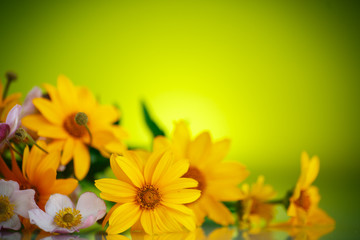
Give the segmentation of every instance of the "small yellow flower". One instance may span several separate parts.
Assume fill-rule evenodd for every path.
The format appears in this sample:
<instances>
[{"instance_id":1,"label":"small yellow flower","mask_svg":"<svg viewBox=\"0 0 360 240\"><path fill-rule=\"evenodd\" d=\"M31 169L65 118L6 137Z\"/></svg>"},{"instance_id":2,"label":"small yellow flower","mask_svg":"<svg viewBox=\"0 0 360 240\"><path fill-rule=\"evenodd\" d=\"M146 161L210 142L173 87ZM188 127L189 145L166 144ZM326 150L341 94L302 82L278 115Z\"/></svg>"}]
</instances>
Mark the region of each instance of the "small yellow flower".
<instances>
[{"instance_id":1,"label":"small yellow flower","mask_svg":"<svg viewBox=\"0 0 360 240\"><path fill-rule=\"evenodd\" d=\"M84 178L87 174L90 166L90 155L87 145L90 145L100 151L103 155L108 157L110 153L114 152L119 153L125 149L125 145L120 141L127 136L123 129L119 126L114 124L119 118L119 114L115 107L109 106L105 106L98 104L92 93L88 89L80 87L75 87L69 79L64 76L59 76L56 87L46 84L44 86L51 99L37 98L33 100L35 107L39 110L40 114L35 114L24 117L22 120L23 125L32 130L36 131L39 136L53 139L49 146L49 150L56 149L62 150L61 164L65 165L72 159L74 159L75 176L80 180Z\"/></svg>"},{"instance_id":2,"label":"small yellow flower","mask_svg":"<svg viewBox=\"0 0 360 240\"><path fill-rule=\"evenodd\" d=\"M3 94L4 88L1 82L0 83L0 122L5 122L8 113L15 105L20 103L20 99L21 95L20 93L15 93L5 97L5 99L3 99Z\"/></svg>"},{"instance_id":3,"label":"small yellow flower","mask_svg":"<svg viewBox=\"0 0 360 240\"><path fill-rule=\"evenodd\" d=\"M60 160L60 151L53 151L47 154L35 146L30 149L30 152L27 145L23 154L22 171L17 164L14 156L12 156L12 170L9 169L2 158L0 156L0 171L6 180L12 180L18 182L21 190L27 189L31 189L35 190L35 201L40 208L44 210L45 205L50 196L55 193L60 193L66 195L68 195L72 193L78 185L78 180L70 178L66 179L56 179L57 170ZM46 143L41 140L36 143L44 149L48 149Z\"/></svg>"},{"instance_id":4,"label":"small yellow flower","mask_svg":"<svg viewBox=\"0 0 360 240\"><path fill-rule=\"evenodd\" d=\"M277 194L270 185L264 185L264 176L259 176L256 183L252 184L251 189L248 184L242 184L242 190L245 197L244 199L238 202L239 206L238 217L239 215L240 228L258 228L262 227L264 221L267 226L274 217L274 207L272 204L266 203L270 200Z\"/></svg>"},{"instance_id":5,"label":"small yellow flower","mask_svg":"<svg viewBox=\"0 0 360 240\"><path fill-rule=\"evenodd\" d=\"M124 153L124 157L113 154L110 159L111 167L117 179L101 179L95 181L95 186L101 191L100 197L105 200L112 201L117 203L109 212L106 217L103 224L109 220L108 234L115 234L123 232L131 227L133 231L142 230L149 234L157 234L165 232L176 232L181 231L184 227L189 230L195 230L195 222L194 215L191 209L183 205L194 201L198 199L201 191L193 189L186 189L196 187L198 183L194 180L189 178L181 178L187 171L189 167L188 161L175 161L172 152L168 151L156 151L151 154L147 160L140 157L144 156L130 151Z\"/></svg>"},{"instance_id":6,"label":"small yellow flower","mask_svg":"<svg viewBox=\"0 0 360 240\"><path fill-rule=\"evenodd\" d=\"M193 178L199 182L197 189L201 190L201 197L195 202L188 205L195 213L197 226L200 226L204 221L205 216L207 216L216 223L223 225L234 224L234 219L231 213L221 201L235 201L243 199L244 195L237 186L247 177L249 173L243 165L238 162L222 162L229 150L230 144L230 140L226 139L215 142L212 142L209 132L204 132L200 134L193 140L191 140L189 128L183 120L176 123L173 135L172 142L163 137L157 137L154 141L154 149L171 148L174 152L177 160L187 159L190 163L189 170L185 173L184 177Z\"/></svg>"},{"instance_id":7,"label":"small yellow flower","mask_svg":"<svg viewBox=\"0 0 360 240\"><path fill-rule=\"evenodd\" d=\"M326 214L323 210L319 209L318 204L320 200L320 196L317 187L313 186L312 185L318 174L320 166L319 158L315 156L310 159L307 153L303 151L301 159L301 173L294 190L292 195L289 200L290 204L287 210L287 214L291 217L290 221L292 225L298 226L311 225L334 225L335 223L333 219Z\"/></svg>"}]
</instances>

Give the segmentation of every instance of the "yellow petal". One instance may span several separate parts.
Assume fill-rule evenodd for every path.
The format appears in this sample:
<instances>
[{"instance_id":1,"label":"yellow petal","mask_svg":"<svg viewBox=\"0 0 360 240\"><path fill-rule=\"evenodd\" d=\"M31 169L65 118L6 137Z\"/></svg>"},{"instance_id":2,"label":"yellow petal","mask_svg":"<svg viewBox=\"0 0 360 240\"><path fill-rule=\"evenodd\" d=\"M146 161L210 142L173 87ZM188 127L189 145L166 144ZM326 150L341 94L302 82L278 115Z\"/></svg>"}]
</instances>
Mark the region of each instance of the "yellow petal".
<instances>
[{"instance_id":1,"label":"yellow petal","mask_svg":"<svg viewBox=\"0 0 360 240\"><path fill-rule=\"evenodd\" d=\"M169 185L166 183L170 183L181 177L188 171L189 167L189 161L187 160L178 160L172 165L164 175L162 178L167 180L165 181L161 181L158 183L158 187L161 188L164 186Z\"/></svg>"},{"instance_id":2,"label":"yellow petal","mask_svg":"<svg viewBox=\"0 0 360 240\"><path fill-rule=\"evenodd\" d=\"M108 234L117 234L123 232L128 229L137 222L137 221L140 217L142 212L139 207L139 206L133 203L125 203L120 206L114 210L114 211L111 215L109 221L109 226L106 230Z\"/></svg>"},{"instance_id":3,"label":"yellow petal","mask_svg":"<svg viewBox=\"0 0 360 240\"><path fill-rule=\"evenodd\" d=\"M220 201L235 201L240 200L244 198L244 195L240 189L235 185L224 184L220 182L220 183L215 182L211 182L213 183L207 185L206 190L207 194L211 195L215 199L219 200Z\"/></svg>"},{"instance_id":4,"label":"yellow petal","mask_svg":"<svg viewBox=\"0 0 360 240\"><path fill-rule=\"evenodd\" d=\"M65 165L73 158L75 145L75 140L71 137L66 140L63 148L63 152L61 158L61 164Z\"/></svg>"},{"instance_id":5,"label":"yellow petal","mask_svg":"<svg viewBox=\"0 0 360 240\"><path fill-rule=\"evenodd\" d=\"M67 131L65 131L63 127L54 125L44 124L38 131L38 135L44 137L46 137L56 139L65 139L69 137L69 135Z\"/></svg>"},{"instance_id":6,"label":"yellow petal","mask_svg":"<svg viewBox=\"0 0 360 240\"><path fill-rule=\"evenodd\" d=\"M178 190L186 188L194 188L198 186L198 182L195 180L191 178L179 178L174 181L166 183L168 184L166 185L165 183L161 188L161 192L166 194L167 192L171 191Z\"/></svg>"},{"instance_id":7,"label":"yellow petal","mask_svg":"<svg viewBox=\"0 0 360 240\"><path fill-rule=\"evenodd\" d=\"M27 144L24 150L23 155L22 171L24 177L26 177L27 176L26 171L28 163L29 152L29 148Z\"/></svg>"},{"instance_id":8,"label":"yellow petal","mask_svg":"<svg viewBox=\"0 0 360 240\"><path fill-rule=\"evenodd\" d=\"M141 188L144 184L144 178L141 172L136 164L130 159L123 157L118 157L117 160L119 166L128 177L135 186Z\"/></svg>"},{"instance_id":9,"label":"yellow petal","mask_svg":"<svg viewBox=\"0 0 360 240\"><path fill-rule=\"evenodd\" d=\"M229 151L230 147L230 140L228 139L223 139L223 140L215 142L212 146L211 149L211 153L209 154L208 163L209 164L214 164L219 162L223 160L226 156Z\"/></svg>"},{"instance_id":10,"label":"yellow petal","mask_svg":"<svg viewBox=\"0 0 360 240\"><path fill-rule=\"evenodd\" d=\"M57 179L53 185L48 191L50 193L59 193L64 195L68 195L70 194L75 190L78 185L78 181L77 180L72 178L67 178L69 179Z\"/></svg>"},{"instance_id":11,"label":"yellow petal","mask_svg":"<svg viewBox=\"0 0 360 240\"><path fill-rule=\"evenodd\" d=\"M146 210L142 212L141 217L141 224L144 229L146 233L153 235L155 231L154 227L155 229L154 223L151 216L151 211Z\"/></svg>"},{"instance_id":12,"label":"yellow petal","mask_svg":"<svg viewBox=\"0 0 360 240\"><path fill-rule=\"evenodd\" d=\"M316 156L314 156L310 161L308 167L305 181L304 186L304 188L306 188L310 186L315 180L319 172L320 165L320 161L318 157Z\"/></svg>"},{"instance_id":13,"label":"yellow petal","mask_svg":"<svg viewBox=\"0 0 360 240\"><path fill-rule=\"evenodd\" d=\"M163 195L162 198L163 201L166 202L178 204L184 204L193 202L199 198L201 194L202 193L198 190L194 189L179 189L181 190L171 191L170 191Z\"/></svg>"},{"instance_id":14,"label":"yellow petal","mask_svg":"<svg viewBox=\"0 0 360 240\"><path fill-rule=\"evenodd\" d=\"M82 180L87 174L89 170L90 166L90 156L88 147L85 145L80 141L76 141L75 143L74 150L74 164L75 176L80 180Z\"/></svg>"},{"instance_id":15,"label":"yellow petal","mask_svg":"<svg viewBox=\"0 0 360 240\"><path fill-rule=\"evenodd\" d=\"M158 137L154 138L153 145L153 152L162 151L168 150L171 146L171 144L169 140L166 137L162 136L156 136Z\"/></svg>"},{"instance_id":16,"label":"yellow petal","mask_svg":"<svg viewBox=\"0 0 360 240\"><path fill-rule=\"evenodd\" d=\"M157 185L157 184L173 164L174 157L172 152L170 151L166 151L162 156L158 162L158 163L154 171L152 176L151 183L153 185ZM168 181L168 179L165 180Z\"/></svg>"},{"instance_id":17,"label":"yellow petal","mask_svg":"<svg viewBox=\"0 0 360 240\"><path fill-rule=\"evenodd\" d=\"M215 200L211 197L204 195L202 200L203 200L206 210L208 213L208 217L215 222L222 225L226 226L235 222L231 213L226 207L224 204Z\"/></svg>"},{"instance_id":18,"label":"yellow petal","mask_svg":"<svg viewBox=\"0 0 360 240\"><path fill-rule=\"evenodd\" d=\"M189 129L187 125L184 121L180 121L176 123L175 124L175 128L173 132L173 149L178 159L181 159L186 157L186 153L188 152L188 148L190 141L190 133Z\"/></svg>"},{"instance_id":19,"label":"yellow petal","mask_svg":"<svg viewBox=\"0 0 360 240\"><path fill-rule=\"evenodd\" d=\"M146 183L149 183L149 185L152 181L153 174L155 170L157 165L164 153L164 151L155 151L157 152L153 152L149 157L145 165L144 172L144 176Z\"/></svg>"},{"instance_id":20,"label":"yellow petal","mask_svg":"<svg viewBox=\"0 0 360 240\"><path fill-rule=\"evenodd\" d=\"M127 176L122 170L119 166L117 160L119 156L116 154L112 154L110 158L110 164L112 171L113 169L114 174L117 178L118 179L127 183L132 184L130 179Z\"/></svg>"},{"instance_id":21,"label":"yellow petal","mask_svg":"<svg viewBox=\"0 0 360 240\"><path fill-rule=\"evenodd\" d=\"M59 126L61 126L63 119L63 115L56 107L56 105L55 105L48 100L43 98L36 98L32 100L34 105L48 121Z\"/></svg>"},{"instance_id":22,"label":"yellow petal","mask_svg":"<svg viewBox=\"0 0 360 240\"><path fill-rule=\"evenodd\" d=\"M177 204L165 202L162 202L163 207L164 206L180 212L184 214L193 216L194 214L194 212L189 208L182 204Z\"/></svg>"},{"instance_id":23,"label":"yellow petal","mask_svg":"<svg viewBox=\"0 0 360 240\"><path fill-rule=\"evenodd\" d=\"M128 183L124 182L114 179L101 179L95 181L95 185L101 192L101 196L105 196L106 200L112 201L115 202L122 202L124 203L130 201L134 201L136 196L136 190L133 186Z\"/></svg>"},{"instance_id":24,"label":"yellow petal","mask_svg":"<svg viewBox=\"0 0 360 240\"><path fill-rule=\"evenodd\" d=\"M190 143L188 153L189 159L191 164L194 165L198 165L202 163L209 156L211 148L211 138L209 132L204 132L202 133L196 137L194 141Z\"/></svg>"},{"instance_id":25,"label":"yellow petal","mask_svg":"<svg viewBox=\"0 0 360 240\"><path fill-rule=\"evenodd\" d=\"M194 231L196 228L195 220L194 216L190 215L187 215L180 212L176 210L169 208L167 208L167 209L169 213L175 220L181 224L190 231Z\"/></svg>"},{"instance_id":26,"label":"yellow petal","mask_svg":"<svg viewBox=\"0 0 360 240\"><path fill-rule=\"evenodd\" d=\"M64 104L66 109L69 109L69 113L72 112L76 112L75 106L79 105L78 104L78 100L77 91L75 87L72 83L66 76L62 75L60 75L57 80L58 93L62 103Z\"/></svg>"}]
</instances>

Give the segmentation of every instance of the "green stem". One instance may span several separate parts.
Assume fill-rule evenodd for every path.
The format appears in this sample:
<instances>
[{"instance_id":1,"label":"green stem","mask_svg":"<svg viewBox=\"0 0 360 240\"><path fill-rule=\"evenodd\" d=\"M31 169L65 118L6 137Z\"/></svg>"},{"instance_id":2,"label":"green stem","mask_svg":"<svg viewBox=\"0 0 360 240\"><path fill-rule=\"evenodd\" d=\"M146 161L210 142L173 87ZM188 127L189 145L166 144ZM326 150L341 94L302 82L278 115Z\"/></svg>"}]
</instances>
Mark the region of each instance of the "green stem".
<instances>
[{"instance_id":1,"label":"green stem","mask_svg":"<svg viewBox=\"0 0 360 240\"><path fill-rule=\"evenodd\" d=\"M92 143L92 135L90 129L89 129L87 124L84 125L86 129L89 134L90 138L90 144L89 145L93 144Z\"/></svg>"},{"instance_id":2,"label":"green stem","mask_svg":"<svg viewBox=\"0 0 360 240\"><path fill-rule=\"evenodd\" d=\"M6 140L6 142L10 149L11 149L15 152L22 158L23 158L22 154L21 153L17 151L18 150L14 148L8 140Z\"/></svg>"},{"instance_id":3,"label":"green stem","mask_svg":"<svg viewBox=\"0 0 360 240\"><path fill-rule=\"evenodd\" d=\"M27 133L26 134L28 139L31 144L34 145L47 154L48 154L48 152L36 143L31 136Z\"/></svg>"},{"instance_id":4,"label":"green stem","mask_svg":"<svg viewBox=\"0 0 360 240\"><path fill-rule=\"evenodd\" d=\"M285 204L285 199L277 199L273 200L267 201L268 204Z\"/></svg>"}]
</instances>

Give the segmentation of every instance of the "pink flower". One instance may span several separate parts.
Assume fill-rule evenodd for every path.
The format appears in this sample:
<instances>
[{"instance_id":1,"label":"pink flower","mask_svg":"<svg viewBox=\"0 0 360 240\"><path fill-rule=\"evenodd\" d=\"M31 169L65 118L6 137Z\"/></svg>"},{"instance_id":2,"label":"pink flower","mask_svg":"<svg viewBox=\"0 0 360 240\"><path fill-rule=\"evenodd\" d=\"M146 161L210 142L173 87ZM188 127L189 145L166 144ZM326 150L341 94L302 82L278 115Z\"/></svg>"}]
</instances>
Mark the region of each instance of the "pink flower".
<instances>
[{"instance_id":1,"label":"pink flower","mask_svg":"<svg viewBox=\"0 0 360 240\"><path fill-rule=\"evenodd\" d=\"M79 229L86 228L94 224L97 220L102 218L106 212L106 204L92 192L86 192L81 195L75 208L69 197L61 194L55 194L51 195L45 206L45 212L39 209L34 209L29 211L30 222L37 225L38 227L47 232L67 233L71 233L75 231L79 231Z\"/></svg>"},{"instance_id":2,"label":"pink flower","mask_svg":"<svg viewBox=\"0 0 360 240\"><path fill-rule=\"evenodd\" d=\"M26 218L29 218L28 212L29 210L38 208L36 204L34 199L35 191L31 189L23 190L19 190L19 186L17 182L13 181L6 181L0 178L0 229L5 228L16 230L19 230L21 226L20 220L18 216L19 215Z\"/></svg>"},{"instance_id":3,"label":"pink flower","mask_svg":"<svg viewBox=\"0 0 360 240\"><path fill-rule=\"evenodd\" d=\"M22 110L21 117L24 117L30 114L32 114L36 112L37 111L33 103L33 99L42 97L42 90L38 87L36 86L31 89L31 90L27 95L22 106Z\"/></svg>"},{"instance_id":4,"label":"pink flower","mask_svg":"<svg viewBox=\"0 0 360 240\"><path fill-rule=\"evenodd\" d=\"M6 140L7 140L11 139L14 135L16 130L20 127L21 123L21 115L22 109L21 105L16 104L9 112L7 116L6 121L5 123L0 123L0 148L2 147Z\"/></svg>"}]
</instances>

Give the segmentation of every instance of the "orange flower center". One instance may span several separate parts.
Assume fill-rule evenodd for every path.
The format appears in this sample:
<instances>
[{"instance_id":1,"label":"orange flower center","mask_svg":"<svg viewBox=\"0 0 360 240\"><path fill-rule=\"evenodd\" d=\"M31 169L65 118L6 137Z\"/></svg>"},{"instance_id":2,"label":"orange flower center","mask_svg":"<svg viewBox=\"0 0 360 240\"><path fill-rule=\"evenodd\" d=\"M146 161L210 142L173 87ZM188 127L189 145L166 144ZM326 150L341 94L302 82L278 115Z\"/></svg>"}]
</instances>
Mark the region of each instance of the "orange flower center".
<instances>
[{"instance_id":1,"label":"orange flower center","mask_svg":"<svg viewBox=\"0 0 360 240\"><path fill-rule=\"evenodd\" d=\"M76 112L67 117L63 123L63 126L66 131L71 135L76 138L80 138L85 135L87 131L85 127L83 126L78 125L75 121Z\"/></svg>"},{"instance_id":2,"label":"orange flower center","mask_svg":"<svg viewBox=\"0 0 360 240\"><path fill-rule=\"evenodd\" d=\"M300 197L295 201L295 204L300 207L307 211L308 211L311 205L310 197L306 190L302 190L300 193Z\"/></svg>"},{"instance_id":3,"label":"orange flower center","mask_svg":"<svg viewBox=\"0 0 360 240\"><path fill-rule=\"evenodd\" d=\"M138 189L136 198L136 202L139 204L142 209L144 209L148 210L153 209L158 206L161 200L161 196L158 190L158 188L156 188L152 185L146 185L143 187Z\"/></svg>"},{"instance_id":4,"label":"orange flower center","mask_svg":"<svg viewBox=\"0 0 360 240\"><path fill-rule=\"evenodd\" d=\"M189 167L188 171L183 176L183 177L188 178L192 178L198 181L198 186L195 188L202 191L206 188L206 181L204 176L201 171L198 168L194 167Z\"/></svg>"}]
</instances>

